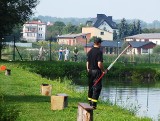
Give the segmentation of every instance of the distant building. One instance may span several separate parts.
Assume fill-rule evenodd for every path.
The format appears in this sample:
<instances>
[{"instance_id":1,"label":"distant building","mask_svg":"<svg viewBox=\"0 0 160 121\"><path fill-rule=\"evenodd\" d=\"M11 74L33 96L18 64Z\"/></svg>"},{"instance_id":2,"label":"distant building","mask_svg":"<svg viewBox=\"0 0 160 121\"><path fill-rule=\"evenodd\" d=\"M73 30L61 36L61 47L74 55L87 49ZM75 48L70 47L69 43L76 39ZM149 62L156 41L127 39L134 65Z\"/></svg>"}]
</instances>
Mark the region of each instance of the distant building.
<instances>
[{"instance_id":1,"label":"distant building","mask_svg":"<svg viewBox=\"0 0 160 121\"><path fill-rule=\"evenodd\" d=\"M87 27L83 27L82 29L82 33L91 33L91 37L95 36L100 37L104 40L113 40L113 33L115 30L118 34L118 29L116 24L114 21L113 23L112 16L107 16L104 14L97 14L97 17L90 20L86 22Z\"/></svg>"},{"instance_id":2,"label":"distant building","mask_svg":"<svg viewBox=\"0 0 160 121\"><path fill-rule=\"evenodd\" d=\"M160 45L160 33L146 33L144 34L139 34L131 36L126 37L125 40L126 41L134 41L147 42L152 42L156 44L156 45Z\"/></svg>"},{"instance_id":3,"label":"distant building","mask_svg":"<svg viewBox=\"0 0 160 121\"><path fill-rule=\"evenodd\" d=\"M83 45L87 44L90 38L90 33L80 33L78 34L69 34L58 36L57 35L57 40L58 44L61 44L62 46L62 44L74 46L72 45Z\"/></svg>"},{"instance_id":4,"label":"distant building","mask_svg":"<svg viewBox=\"0 0 160 121\"><path fill-rule=\"evenodd\" d=\"M151 42L146 42L134 41L131 41L127 42L130 46L125 53L131 55L131 54L136 55L147 54L151 54L153 52L153 48L157 45L155 43ZM101 51L102 49L103 53L110 54L117 54L119 53L119 49L122 48L122 47L124 43L122 42L115 41L103 40L103 42L101 44ZM93 46L94 44L95 43L92 42L88 43L88 44L84 46L84 51L88 52Z\"/></svg>"},{"instance_id":5,"label":"distant building","mask_svg":"<svg viewBox=\"0 0 160 121\"><path fill-rule=\"evenodd\" d=\"M41 40L45 40L46 38L46 24L41 22L42 21L33 21L29 22L26 22L23 26L23 33L22 31L23 35L22 40L25 40L29 42L36 42Z\"/></svg>"}]
</instances>

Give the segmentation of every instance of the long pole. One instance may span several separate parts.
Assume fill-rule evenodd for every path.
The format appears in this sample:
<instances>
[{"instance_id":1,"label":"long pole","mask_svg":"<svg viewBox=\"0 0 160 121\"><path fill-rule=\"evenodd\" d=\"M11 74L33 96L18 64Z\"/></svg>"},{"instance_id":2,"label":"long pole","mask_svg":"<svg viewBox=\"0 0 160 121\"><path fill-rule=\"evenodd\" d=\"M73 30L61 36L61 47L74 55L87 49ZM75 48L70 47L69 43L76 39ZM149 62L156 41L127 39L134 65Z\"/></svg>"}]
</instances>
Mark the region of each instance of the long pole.
<instances>
[{"instance_id":1,"label":"long pole","mask_svg":"<svg viewBox=\"0 0 160 121\"><path fill-rule=\"evenodd\" d=\"M13 46L13 61L15 61L15 36L13 36L13 43L14 41Z\"/></svg>"},{"instance_id":2,"label":"long pole","mask_svg":"<svg viewBox=\"0 0 160 121\"><path fill-rule=\"evenodd\" d=\"M51 44L52 36L50 41L49 39L49 44L50 50L49 54L50 58L50 62L52 60L51 57Z\"/></svg>"},{"instance_id":3,"label":"long pole","mask_svg":"<svg viewBox=\"0 0 160 121\"><path fill-rule=\"evenodd\" d=\"M115 63L119 58L130 46L130 45L126 47L118 56L109 66L105 71L106 73L102 73L102 74L95 82L93 86L95 86L104 75L108 72Z\"/></svg>"}]
</instances>

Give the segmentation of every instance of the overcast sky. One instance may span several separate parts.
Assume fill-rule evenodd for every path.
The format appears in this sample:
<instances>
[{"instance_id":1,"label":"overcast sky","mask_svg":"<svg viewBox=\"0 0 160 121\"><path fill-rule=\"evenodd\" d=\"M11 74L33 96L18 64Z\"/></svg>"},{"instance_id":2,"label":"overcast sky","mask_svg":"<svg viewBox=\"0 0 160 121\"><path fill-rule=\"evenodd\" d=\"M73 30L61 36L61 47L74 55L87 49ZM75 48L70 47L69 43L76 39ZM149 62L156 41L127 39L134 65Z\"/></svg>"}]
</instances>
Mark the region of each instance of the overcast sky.
<instances>
[{"instance_id":1,"label":"overcast sky","mask_svg":"<svg viewBox=\"0 0 160 121\"><path fill-rule=\"evenodd\" d=\"M130 19L139 19L149 23L155 21L153 20L157 20L160 21L160 0L40 0L40 2L36 9L35 14L35 16L41 15L45 16L60 17L62 18L67 17L76 17L81 18L96 17L97 14L105 14L108 16L112 16L114 20L115 19L123 19L121 18Z\"/></svg>"}]
</instances>

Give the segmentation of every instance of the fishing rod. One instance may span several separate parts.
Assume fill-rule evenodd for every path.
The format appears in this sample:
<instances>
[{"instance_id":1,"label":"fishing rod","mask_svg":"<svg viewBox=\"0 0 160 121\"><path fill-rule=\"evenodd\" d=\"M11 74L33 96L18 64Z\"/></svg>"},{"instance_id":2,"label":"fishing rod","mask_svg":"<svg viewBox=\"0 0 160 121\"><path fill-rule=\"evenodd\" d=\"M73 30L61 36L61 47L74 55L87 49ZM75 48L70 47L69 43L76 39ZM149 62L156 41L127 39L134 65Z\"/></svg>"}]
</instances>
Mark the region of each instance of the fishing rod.
<instances>
[{"instance_id":1,"label":"fishing rod","mask_svg":"<svg viewBox=\"0 0 160 121\"><path fill-rule=\"evenodd\" d=\"M119 58L130 46L129 44L118 56L109 66L105 71L105 72L101 74L101 75L95 82L93 86L95 86L100 80L111 68Z\"/></svg>"}]
</instances>

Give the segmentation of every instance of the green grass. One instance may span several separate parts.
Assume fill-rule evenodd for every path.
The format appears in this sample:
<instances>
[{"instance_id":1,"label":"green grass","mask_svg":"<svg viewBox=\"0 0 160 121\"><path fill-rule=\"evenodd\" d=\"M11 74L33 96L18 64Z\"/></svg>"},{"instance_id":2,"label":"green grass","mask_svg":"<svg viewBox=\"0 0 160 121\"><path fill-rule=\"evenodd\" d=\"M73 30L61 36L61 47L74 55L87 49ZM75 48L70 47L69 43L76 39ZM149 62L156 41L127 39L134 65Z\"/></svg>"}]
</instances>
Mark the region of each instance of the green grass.
<instances>
[{"instance_id":1,"label":"green grass","mask_svg":"<svg viewBox=\"0 0 160 121\"><path fill-rule=\"evenodd\" d=\"M11 74L10 76L6 76L4 75L4 71L0 71L0 100L1 106L0 111L1 109L2 114L0 114L2 121L2 118L7 117L8 121L13 121L14 119L17 121L73 121L77 120L77 112L78 102L86 102L87 104L87 93L86 91L82 92L76 92L75 90L75 86L71 85L71 81L64 78L65 82L61 82L61 80L60 79L54 80L49 80L45 78L43 78L39 75L16 67L17 66L11 63L7 63L7 68L11 68ZM147 118L142 118L136 117L133 113L126 110L122 109L117 106L114 106L107 102L100 102L99 101L97 110L94 111L94 121L151 121L151 119ZM63 110L52 111L51 109L50 98L49 96L42 96L40 93L40 85L43 83L52 84L52 95L54 95L58 93L64 93L68 94L68 107ZM0 63L1 66L4 63Z\"/></svg>"}]
</instances>

